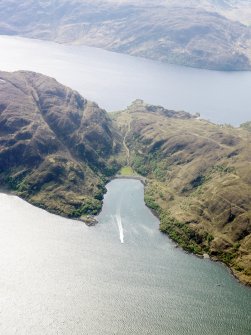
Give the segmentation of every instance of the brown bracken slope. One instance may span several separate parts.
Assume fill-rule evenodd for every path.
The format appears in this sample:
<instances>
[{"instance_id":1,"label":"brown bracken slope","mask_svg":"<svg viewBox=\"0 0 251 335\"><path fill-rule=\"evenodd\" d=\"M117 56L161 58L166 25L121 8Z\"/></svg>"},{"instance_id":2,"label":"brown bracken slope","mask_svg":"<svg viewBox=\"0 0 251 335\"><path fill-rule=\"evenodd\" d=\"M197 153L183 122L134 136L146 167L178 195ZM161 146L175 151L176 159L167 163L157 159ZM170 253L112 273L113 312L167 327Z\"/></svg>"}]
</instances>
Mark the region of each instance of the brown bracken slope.
<instances>
[{"instance_id":1,"label":"brown bracken slope","mask_svg":"<svg viewBox=\"0 0 251 335\"><path fill-rule=\"evenodd\" d=\"M181 246L188 251L201 255L208 254L213 258L224 261L242 282L251 284L251 130L249 121L239 128L223 125L216 125L185 112L177 112L158 106L148 105L138 99L126 110L109 115L96 104L85 99L76 92L60 84L55 80L37 73L20 71L12 73L0 72L0 187L8 187L21 197L38 206L63 216L80 218L89 213L97 213L101 208L106 182L115 175L121 166L128 165L146 178L145 203L156 212L160 219L160 230L166 233Z\"/></svg>"},{"instance_id":2,"label":"brown bracken slope","mask_svg":"<svg viewBox=\"0 0 251 335\"><path fill-rule=\"evenodd\" d=\"M248 122L241 128L234 128L230 126L216 125L184 112L178 112L170 111L158 106L147 105L143 101L137 100L127 110L116 113L112 116L123 134L127 131L126 141L130 152L130 161L132 166L138 173L147 177L145 196L146 204L157 212L161 222L160 229L181 245L184 249L200 254L207 253L212 257L223 261L230 266L236 275L244 282L251 284L251 134Z\"/></svg>"},{"instance_id":3,"label":"brown bracken slope","mask_svg":"<svg viewBox=\"0 0 251 335\"><path fill-rule=\"evenodd\" d=\"M34 204L56 213L72 217L77 217L87 213L96 213L101 207L102 196L105 190L104 186L107 179L116 169L116 161L110 162L111 157L115 155L120 146L120 137L113 128L112 123L106 112L99 108L97 104L90 102L83 98L76 92L59 84L56 80L36 73L19 71L12 73L0 72L0 182L14 190L21 196Z\"/></svg>"},{"instance_id":4,"label":"brown bracken slope","mask_svg":"<svg viewBox=\"0 0 251 335\"><path fill-rule=\"evenodd\" d=\"M2 0L0 4L0 34L6 35L16 35L54 41L62 43L71 43L92 46L114 51L161 61L195 67L222 70L251 70L251 30L248 24L251 5L239 3L238 12L236 1L229 0L221 6L219 1L193 0L194 1L162 0L149 1L134 0L113 1L109 0L49 0L45 1L29 0Z\"/></svg>"}]
</instances>

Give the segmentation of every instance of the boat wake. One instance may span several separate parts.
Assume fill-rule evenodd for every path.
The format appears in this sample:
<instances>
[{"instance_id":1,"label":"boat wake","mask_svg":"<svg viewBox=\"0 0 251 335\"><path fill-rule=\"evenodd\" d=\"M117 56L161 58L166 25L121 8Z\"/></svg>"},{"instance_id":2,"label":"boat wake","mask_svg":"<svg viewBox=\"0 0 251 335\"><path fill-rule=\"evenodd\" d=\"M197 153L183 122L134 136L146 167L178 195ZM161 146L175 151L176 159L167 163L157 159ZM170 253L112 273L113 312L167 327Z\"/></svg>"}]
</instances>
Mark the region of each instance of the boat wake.
<instances>
[{"instance_id":1,"label":"boat wake","mask_svg":"<svg viewBox=\"0 0 251 335\"><path fill-rule=\"evenodd\" d=\"M121 243L124 243L124 233L122 224L121 215L119 214L115 214L117 215L113 216L114 221L116 222L119 230L119 236Z\"/></svg>"}]
</instances>

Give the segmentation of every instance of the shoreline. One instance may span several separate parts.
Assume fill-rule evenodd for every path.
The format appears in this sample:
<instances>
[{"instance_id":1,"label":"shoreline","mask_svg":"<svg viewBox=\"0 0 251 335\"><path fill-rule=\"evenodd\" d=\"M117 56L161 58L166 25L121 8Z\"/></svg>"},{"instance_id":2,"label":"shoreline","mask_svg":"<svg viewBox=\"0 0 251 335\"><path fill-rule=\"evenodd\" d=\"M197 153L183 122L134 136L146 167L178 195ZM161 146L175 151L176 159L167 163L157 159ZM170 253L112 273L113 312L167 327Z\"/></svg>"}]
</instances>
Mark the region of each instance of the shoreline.
<instances>
[{"instance_id":1,"label":"shoreline","mask_svg":"<svg viewBox=\"0 0 251 335\"><path fill-rule=\"evenodd\" d=\"M207 253L208 257L204 257L204 253L203 255L191 252L188 251L183 248L168 235L168 233L162 232L159 229L159 231L170 239L175 246L175 247L180 249L181 250L185 253L190 254L196 257L204 260L208 260L214 262L219 263L223 266L224 266L231 276L233 276L236 281L242 285L251 289L251 283L244 281L241 280L236 274L233 269L221 260L214 256L212 257L208 254ZM149 208L152 213L159 221L160 223L160 219L158 215L154 210L150 208L145 204L147 208Z\"/></svg>"},{"instance_id":2,"label":"shoreline","mask_svg":"<svg viewBox=\"0 0 251 335\"><path fill-rule=\"evenodd\" d=\"M110 181L114 180L115 179L128 179L139 180L145 187L146 183L147 178L137 175L133 176L133 175L131 176L115 175L116 176L112 177Z\"/></svg>"},{"instance_id":3,"label":"shoreline","mask_svg":"<svg viewBox=\"0 0 251 335\"><path fill-rule=\"evenodd\" d=\"M159 232L163 234L169 238L175 246L175 247L180 249L181 250L185 253L193 255L198 258L205 260L210 260L208 261L216 262L221 264L226 268L230 275L234 277L236 281L242 285L251 289L251 282L242 281L236 274L232 268L221 260L219 259L215 256L212 257L208 254L207 253L208 257L204 257L204 254L199 254L192 252L190 252L181 247L178 243L171 238L168 233L160 231L160 229L159 228ZM153 209L147 206L146 202L144 202L146 207L151 211L154 216L158 219L158 220L160 224L160 218L157 212Z\"/></svg>"},{"instance_id":4,"label":"shoreline","mask_svg":"<svg viewBox=\"0 0 251 335\"><path fill-rule=\"evenodd\" d=\"M70 217L61 213L55 211L51 211L45 208L40 207L17 194L12 190L7 188L1 187L0 192L1 193L12 196L16 196L25 201L33 206L41 209L53 215L56 215L68 219L75 221L78 221L85 224L85 226L90 227L95 227L98 222L97 217L102 210L103 206L103 199L102 202L102 206L99 212L94 216L92 216L93 221L95 221L95 224L89 224L80 217L78 218ZM241 280L236 274L233 269L221 260L214 256L212 257L209 255L209 257L204 259L203 255L197 254L193 252L188 251L183 248L167 234L169 233L161 232L159 228L159 232L167 236L172 242L177 247L184 252L195 256L201 259L208 260L221 263L226 268L230 275L234 277L237 282L251 289L251 283ZM116 179L126 179L137 180L141 182L145 191L145 186L147 182L147 178L139 176L124 176L116 175L108 180L107 184L108 183ZM160 224L160 218L157 212L153 209L147 206L146 202L144 201L145 205L152 213L156 217Z\"/></svg>"},{"instance_id":5,"label":"shoreline","mask_svg":"<svg viewBox=\"0 0 251 335\"><path fill-rule=\"evenodd\" d=\"M99 221L95 218L97 217L99 213L96 215L95 216L91 215L93 220L93 224L90 224L80 217L71 217L60 212L55 210L50 210L47 208L40 206L39 206L28 199L24 197L21 197L20 194L16 193L13 190L6 188L1 187L0 190L0 194L4 194L10 196L17 197L30 205L47 212L49 214L58 216L62 218L83 223L88 227L92 227L96 225L98 222ZM101 209L100 212L102 209L101 207ZM95 224L94 222L95 220Z\"/></svg>"}]
</instances>

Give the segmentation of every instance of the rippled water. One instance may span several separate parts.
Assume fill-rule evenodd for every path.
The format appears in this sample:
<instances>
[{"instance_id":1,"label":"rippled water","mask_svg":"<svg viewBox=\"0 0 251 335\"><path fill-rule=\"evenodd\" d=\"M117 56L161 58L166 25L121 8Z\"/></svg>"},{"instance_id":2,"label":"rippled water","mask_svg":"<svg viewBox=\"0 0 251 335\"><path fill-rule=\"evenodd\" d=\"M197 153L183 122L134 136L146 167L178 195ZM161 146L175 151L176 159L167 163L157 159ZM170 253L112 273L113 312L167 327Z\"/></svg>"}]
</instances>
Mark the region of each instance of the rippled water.
<instances>
[{"instance_id":1,"label":"rippled water","mask_svg":"<svg viewBox=\"0 0 251 335\"><path fill-rule=\"evenodd\" d=\"M107 186L108 192L105 197L104 206L97 226L89 228L80 222L65 219L48 213L32 206L18 198L0 193L0 333L6 335L68 334L109 335L114 334L125 335L136 334L181 335L186 334L197 335L232 335L251 335L251 290L238 283L222 265L187 254L177 248L167 237L158 231L158 221L143 203L143 185L137 180L114 180Z\"/></svg>"},{"instance_id":2,"label":"rippled water","mask_svg":"<svg viewBox=\"0 0 251 335\"><path fill-rule=\"evenodd\" d=\"M10 71L23 69L37 71L54 77L59 81L79 91L83 96L98 102L100 106L110 111L123 109L135 99L140 98L149 103L160 105L170 109L185 110L192 113L201 113L202 117L221 123L231 123L236 125L251 119L250 95L251 79L251 72L220 72L195 69L161 63L106 51L96 48L60 45L55 43L8 36L0 36L0 69Z\"/></svg>"}]
</instances>

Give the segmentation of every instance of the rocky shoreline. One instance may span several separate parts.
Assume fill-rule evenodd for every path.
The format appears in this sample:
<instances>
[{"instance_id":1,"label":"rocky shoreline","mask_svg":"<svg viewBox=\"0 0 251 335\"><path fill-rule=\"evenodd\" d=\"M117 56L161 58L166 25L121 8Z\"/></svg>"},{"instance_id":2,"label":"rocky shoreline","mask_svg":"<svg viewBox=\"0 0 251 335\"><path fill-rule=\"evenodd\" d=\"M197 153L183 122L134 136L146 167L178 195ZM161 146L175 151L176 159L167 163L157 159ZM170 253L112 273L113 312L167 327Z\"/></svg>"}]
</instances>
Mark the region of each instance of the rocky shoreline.
<instances>
[{"instance_id":1,"label":"rocky shoreline","mask_svg":"<svg viewBox=\"0 0 251 335\"><path fill-rule=\"evenodd\" d=\"M98 222L98 220L92 215L88 215L80 218L82 222L83 221L88 227L95 226Z\"/></svg>"}]
</instances>

